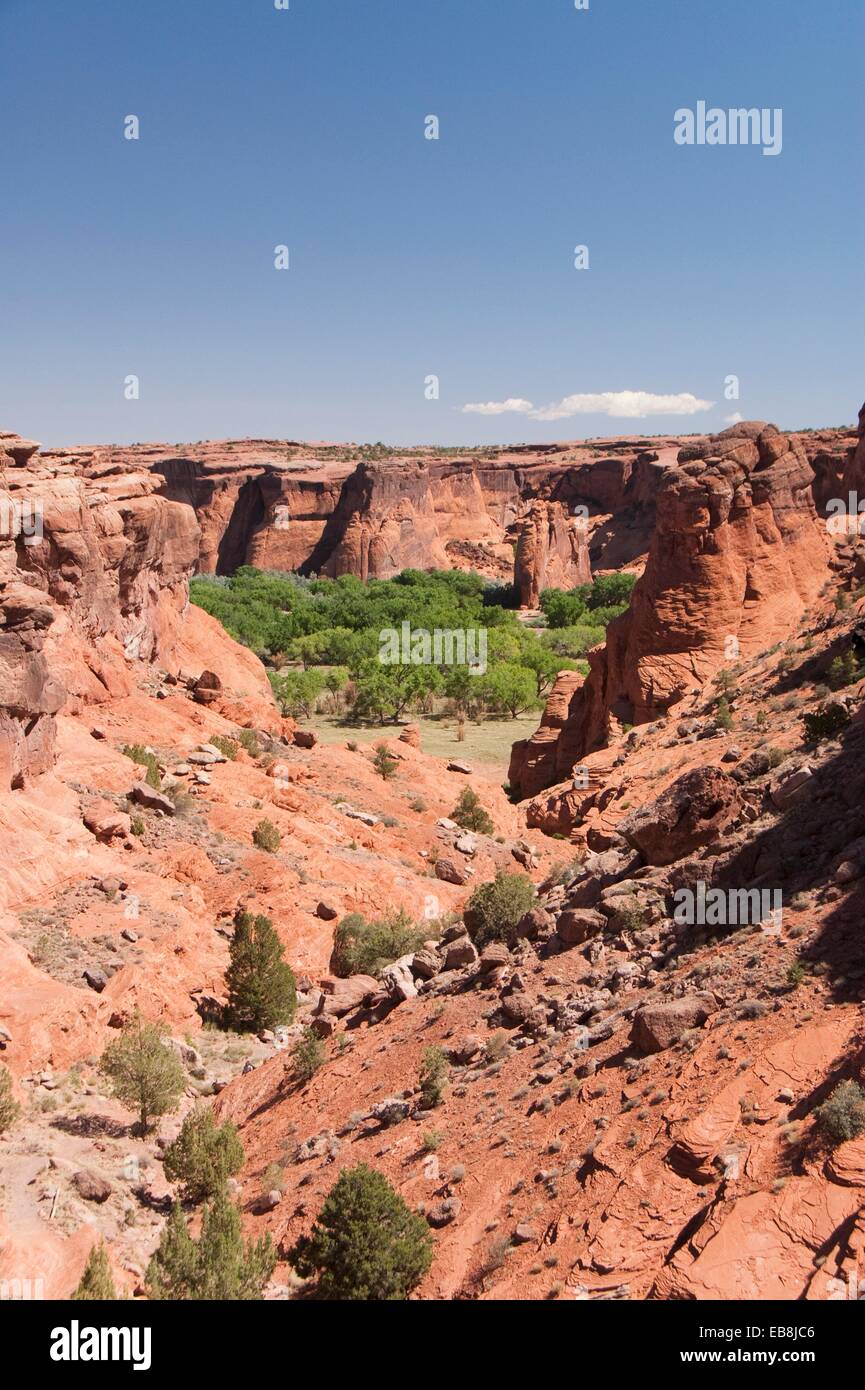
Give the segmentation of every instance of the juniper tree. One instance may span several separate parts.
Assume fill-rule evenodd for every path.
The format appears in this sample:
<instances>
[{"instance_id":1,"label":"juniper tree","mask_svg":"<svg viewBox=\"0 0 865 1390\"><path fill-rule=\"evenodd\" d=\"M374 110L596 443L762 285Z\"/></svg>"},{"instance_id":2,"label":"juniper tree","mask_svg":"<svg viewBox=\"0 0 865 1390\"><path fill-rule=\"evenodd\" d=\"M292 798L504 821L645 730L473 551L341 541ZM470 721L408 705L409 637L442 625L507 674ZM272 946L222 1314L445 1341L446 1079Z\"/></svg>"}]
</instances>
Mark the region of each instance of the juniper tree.
<instances>
[{"instance_id":1,"label":"juniper tree","mask_svg":"<svg viewBox=\"0 0 865 1390\"><path fill-rule=\"evenodd\" d=\"M183 1194L186 1200L196 1203L213 1197L243 1165L244 1151L235 1126L229 1119L221 1126L217 1126L211 1108L199 1104L185 1118L179 1134L165 1152L164 1171L169 1180L183 1182Z\"/></svg>"},{"instance_id":2,"label":"juniper tree","mask_svg":"<svg viewBox=\"0 0 865 1390\"><path fill-rule=\"evenodd\" d=\"M276 1265L277 1253L269 1234L257 1241L243 1241L240 1211L221 1190L204 1210L200 1235L197 1241L192 1237L179 1204L175 1204L164 1229L158 1246L147 1267L145 1285L147 1296L155 1300L247 1301L260 1299Z\"/></svg>"},{"instance_id":3,"label":"juniper tree","mask_svg":"<svg viewBox=\"0 0 865 1390\"><path fill-rule=\"evenodd\" d=\"M107 1047L100 1060L99 1070L111 1081L114 1096L128 1108L138 1110L140 1132L146 1133L152 1120L175 1109L186 1086L185 1074L176 1054L163 1040L163 1032L158 1025L146 1022L137 1010L118 1039Z\"/></svg>"},{"instance_id":4,"label":"juniper tree","mask_svg":"<svg viewBox=\"0 0 865 1390\"><path fill-rule=\"evenodd\" d=\"M234 934L230 946L230 963L225 977L228 997L227 1014L231 1026L240 1031L248 1030L257 1031L292 1022L296 1007L296 982L291 968L283 959L283 947L270 919L265 916L242 913L236 918Z\"/></svg>"},{"instance_id":5,"label":"juniper tree","mask_svg":"<svg viewBox=\"0 0 865 1390\"><path fill-rule=\"evenodd\" d=\"M363 1164L343 1171L326 1199L310 1236L300 1238L288 1257L301 1277L316 1277L315 1296L320 1299L350 1301L392 1301L405 1299L426 1273L432 1261L433 1244L425 1219L411 1210L382 1174Z\"/></svg>"},{"instance_id":6,"label":"juniper tree","mask_svg":"<svg viewBox=\"0 0 865 1390\"><path fill-rule=\"evenodd\" d=\"M72 1300L85 1301L97 1301L116 1300L117 1296L107 1252L104 1243L100 1242L91 1248L81 1279L71 1296Z\"/></svg>"}]
</instances>

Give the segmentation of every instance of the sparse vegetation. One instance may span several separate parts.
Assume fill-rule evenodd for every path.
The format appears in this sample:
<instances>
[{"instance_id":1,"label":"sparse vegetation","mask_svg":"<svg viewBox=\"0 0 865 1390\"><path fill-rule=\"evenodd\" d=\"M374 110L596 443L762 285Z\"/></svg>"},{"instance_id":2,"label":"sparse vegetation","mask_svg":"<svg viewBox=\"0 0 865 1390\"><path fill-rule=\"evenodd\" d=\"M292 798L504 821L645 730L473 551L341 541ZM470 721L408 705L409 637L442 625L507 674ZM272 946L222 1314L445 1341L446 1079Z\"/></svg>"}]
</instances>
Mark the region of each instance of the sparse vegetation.
<instances>
[{"instance_id":1,"label":"sparse vegetation","mask_svg":"<svg viewBox=\"0 0 865 1390\"><path fill-rule=\"evenodd\" d=\"M281 842L281 836L277 828L270 820L265 818L258 822L253 831L252 839L257 848L269 853L276 853L279 849Z\"/></svg>"},{"instance_id":2,"label":"sparse vegetation","mask_svg":"<svg viewBox=\"0 0 865 1390\"><path fill-rule=\"evenodd\" d=\"M434 1108L441 1103L447 1080L449 1068L446 1056L439 1046L428 1046L424 1052L420 1072L421 1104L426 1108Z\"/></svg>"},{"instance_id":3,"label":"sparse vegetation","mask_svg":"<svg viewBox=\"0 0 865 1390\"><path fill-rule=\"evenodd\" d=\"M12 1087L12 1078L7 1068L0 1066L0 1136L10 1129L17 1119L20 1113L20 1106L13 1096Z\"/></svg>"},{"instance_id":4,"label":"sparse vegetation","mask_svg":"<svg viewBox=\"0 0 865 1390\"><path fill-rule=\"evenodd\" d=\"M395 777L398 767L398 761L391 755L386 744L382 742L376 746L372 762L374 768L385 781L391 780Z\"/></svg>"},{"instance_id":5,"label":"sparse vegetation","mask_svg":"<svg viewBox=\"0 0 865 1390\"><path fill-rule=\"evenodd\" d=\"M376 975L388 964L411 951L417 950L434 932L430 923L418 927L404 909L388 912L384 917L370 921L358 913L351 913L342 919L336 928L330 965L334 974L343 977L358 974Z\"/></svg>"},{"instance_id":6,"label":"sparse vegetation","mask_svg":"<svg viewBox=\"0 0 865 1390\"><path fill-rule=\"evenodd\" d=\"M816 1111L817 1120L824 1133L835 1142L839 1143L855 1138L865 1131L865 1090L854 1080L845 1080L834 1089L830 1096Z\"/></svg>"},{"instance_id":7,"label":"sparse vegetation","mask_svg":"<svg viewBox=\"0 0 865 1390\"><path fill-rule=\"evenodd\" d=\"M294 1045L291 1053L294 1064L295 1073L303 1083L309 1082L326 1060L326 1051L323 1043L311 1027L307 1027Z\"/></svg>"},{"instance_id":8,"label":"sparse vegetation","mask_svg":"<svg viewBox=\"0 0 865 1390\"><path fill-rule=\"evenodd\" d=\"M489 835L493 835L495 831L495 825L487 810L483 807L477 794L472 787L464 787L455 807L451 813L451 818L463 829L471 832Z\"/></svg>"},{"instance_id":9,"label":"sparse vegetation","mask_svg":"<svg viewBox=\"0 0 865 1390\"><path fill-rule=\"evenodd\" d=\"M512 947L516 940L516 929L520 920L531 907L534 899L534 887L526 875L499 872L494 880L478 887L469 899L464 916L466 926L476 946L480 949L491 941L502 941Z\"/></svg>"}]
</instances>

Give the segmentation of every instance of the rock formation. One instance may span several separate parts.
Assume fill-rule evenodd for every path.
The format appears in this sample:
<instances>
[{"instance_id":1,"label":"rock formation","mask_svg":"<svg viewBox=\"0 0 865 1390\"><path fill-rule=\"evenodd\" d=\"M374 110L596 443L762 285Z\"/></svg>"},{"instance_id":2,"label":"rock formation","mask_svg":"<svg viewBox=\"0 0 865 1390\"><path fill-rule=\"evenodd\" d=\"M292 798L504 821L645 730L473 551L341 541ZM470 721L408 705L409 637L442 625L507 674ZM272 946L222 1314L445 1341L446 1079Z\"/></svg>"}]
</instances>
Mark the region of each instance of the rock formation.
<instances>
[{"instance_id":1,"label":"rock formation","mask_svg":"<svg viewBox=\"0 0 865 1390\"><path fill-rule=\"evenodd\" d=\"M590 676L571 696L568 714L561 727L562 755L546 760L556 780L570 772L570 763L601 747L623 726L641 725L669 713L686 694L701 688L717 671L788 637L827 579L829 554L823 525L818 521L811 490L813 474L802 446L770 425L744 422L712 438L688 444L679 451L677 465L664 471L656 497L656 524L645 570L634 590L628 610L608 626L606 645L590 653ZM511 770L511 785L522 793L524 748L516 750ZM536 776L530 772L524 785L536 787Z\"/></svg>"}]
</instances>

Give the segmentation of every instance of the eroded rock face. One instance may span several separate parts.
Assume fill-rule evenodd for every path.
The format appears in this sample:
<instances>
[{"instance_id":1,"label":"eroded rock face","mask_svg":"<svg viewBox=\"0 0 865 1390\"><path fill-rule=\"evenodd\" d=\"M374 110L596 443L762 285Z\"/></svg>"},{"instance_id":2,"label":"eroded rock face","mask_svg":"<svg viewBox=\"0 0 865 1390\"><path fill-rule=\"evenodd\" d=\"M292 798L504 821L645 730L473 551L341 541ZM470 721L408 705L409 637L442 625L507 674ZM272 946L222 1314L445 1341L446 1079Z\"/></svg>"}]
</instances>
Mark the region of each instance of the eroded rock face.
<instances>
[{"instance_id":1,"label":"eroded rock face","mask_svg":"<svg viewBox=\"0 0 865 1390\"><path fill-rule=\"evenodd\" d=\"M522 607L538 608L541 593L544 588L571 588L591 581L591 568L585 530L580 529L559 502L537 501L531 504L519 524L514 577Z\"/></svg>"},{"instance_id":2,"label":"eroded rock face","mask_svg":"<svg viewBox=\"0 0 865 1390\"><path fill-rule=\"evenodd\" d=\"M608 626L606 645L589 652L590 675L571 695L558 738L567 749L567 757L544 750L544 763L551 780L561 780L565 766L604 746L626 725L641 725L663 716L686 696L699 690L720 669L788 637L827 579L829 554L824 528L817 516L812 495L813 474L801 444L770 425L748 422L680 449L677 464L664 473L657 492L655 528L645 572L636 584L628 610ZM512 782L535 790L537 778L525 764L533 740L517 759Z\"/></svg>"},{"instance_id":3,"label":"eroded rock face","mask_svg":"<svg viewBox=\"0 0 865 1390\"><path fill-rule=\"evenodd\" d=\"M34 443L7 434L0 436L0 461L4 477L0 496L0 786L8 788L51 766L53 743L53 716L59 710L129 692L128 661L171 663L187 595L187 579L197 554L199 530L192 512L157 495L157 481L149 474L103 471L90 456L60 453L42 460Z\"/></svg>"}]
</instances>

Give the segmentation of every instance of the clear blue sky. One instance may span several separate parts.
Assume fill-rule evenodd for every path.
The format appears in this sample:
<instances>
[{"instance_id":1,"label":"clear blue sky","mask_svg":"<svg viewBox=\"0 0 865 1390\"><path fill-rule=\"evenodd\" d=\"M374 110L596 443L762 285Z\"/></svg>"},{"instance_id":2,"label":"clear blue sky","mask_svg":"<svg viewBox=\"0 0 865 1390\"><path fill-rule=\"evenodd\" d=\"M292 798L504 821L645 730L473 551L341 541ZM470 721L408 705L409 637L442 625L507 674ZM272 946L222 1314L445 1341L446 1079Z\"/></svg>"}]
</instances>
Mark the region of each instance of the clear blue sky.
<instances>
[{"instance_id":1,"label":"clear blue sky","mask_svg":"<svg viewBox=\"0 0 865 1390\"><path fill-rule=\"evenodd\" d=\"M261 0L0 0L0 425L51 443L253 436L457 443L715 429L734 411L789 427L852 422L862 401L863 97L864 6L856 0L593 0L583 13L569 0L291 0L288 12ZM676 146L674 112L702 100L719 107L783 108L783 153L769 158L757 147ZM628 390L714 402L695 414L620 419L594 410L546 420L529 413L465 414L464 405L518 399L543 410L563 398ZM291 270L273 269L274 246L290 246ZM589 245L590 270L573 269L575 244ZM140 117L140 141L122 138L126 115ZM724 378L739 375L741 400L724 400ZM124 400L124 377L140 377L140 400ZM440 140L423 139L426 115L440 117ZM440 399L425 400L424 379L439 376Z\"/></svg>"}]
</instances>

